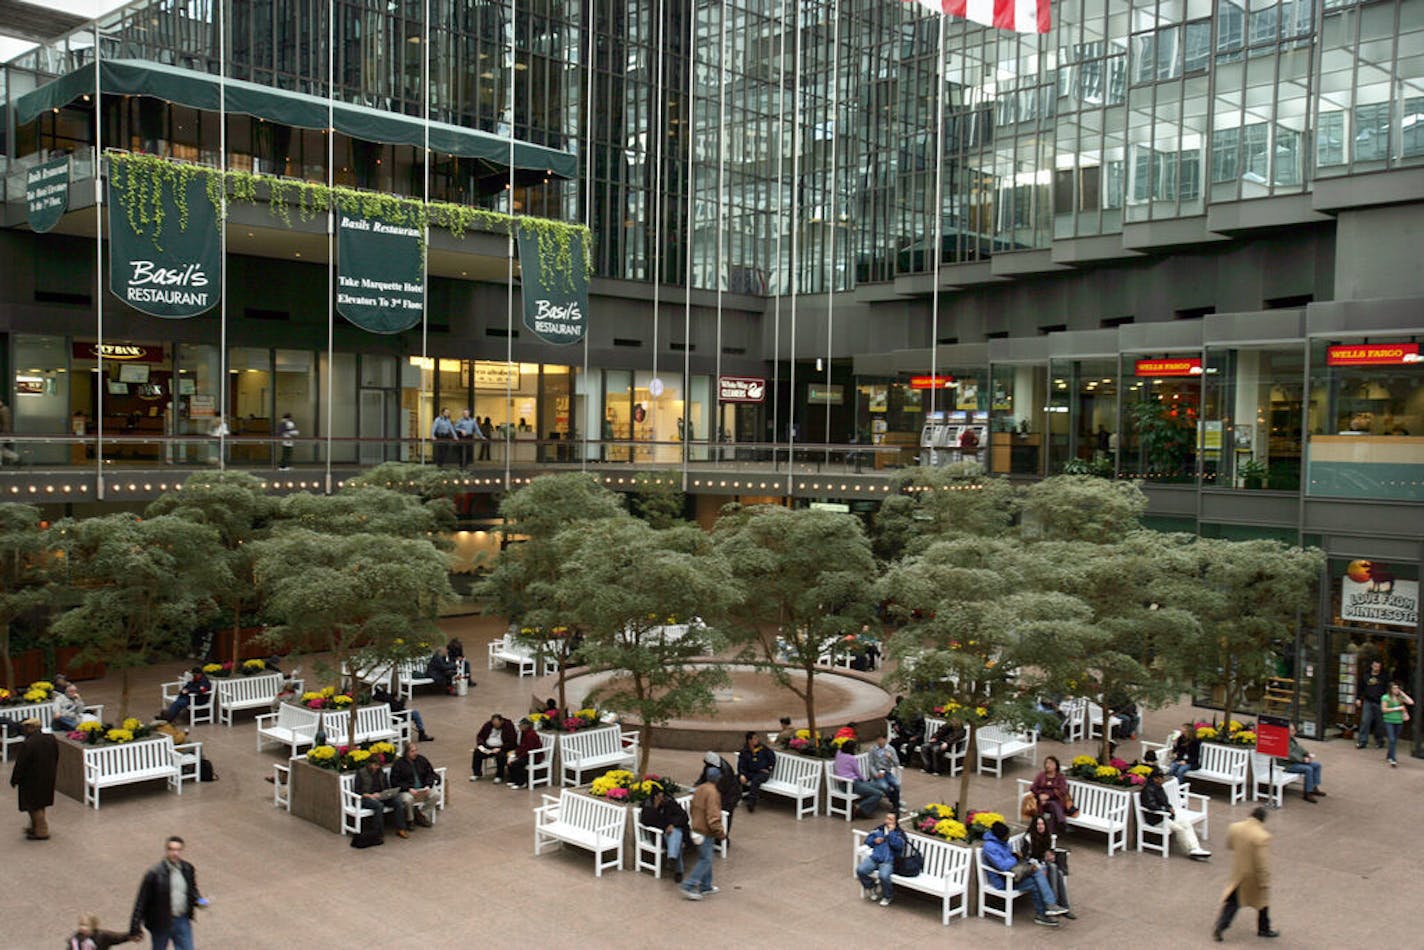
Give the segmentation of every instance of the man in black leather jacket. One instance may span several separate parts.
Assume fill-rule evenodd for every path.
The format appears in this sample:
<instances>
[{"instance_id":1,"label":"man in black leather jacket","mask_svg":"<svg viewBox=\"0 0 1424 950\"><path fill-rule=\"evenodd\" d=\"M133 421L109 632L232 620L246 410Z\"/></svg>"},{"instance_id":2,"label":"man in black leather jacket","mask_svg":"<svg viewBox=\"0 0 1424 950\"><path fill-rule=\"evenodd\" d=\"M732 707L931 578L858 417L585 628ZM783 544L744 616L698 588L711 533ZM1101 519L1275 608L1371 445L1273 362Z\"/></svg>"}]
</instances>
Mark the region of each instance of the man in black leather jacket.
<instances>
[{"instance_id":1,"label":"man in black leather jacket","mask_svg":"<svg viewBox=\"0 0 1424 950\"><path fill-rule=\"evenodd\" d=\"M392 767L390 775L390 785L400 790L398 799L407 824L413 821L417 826L430 827L433 823L433 815L436 804L435 786L439 784L440 779L427 758L419 754L417 744L413 742L408 745L404 755Z\"/></svg>"}]
</instances>

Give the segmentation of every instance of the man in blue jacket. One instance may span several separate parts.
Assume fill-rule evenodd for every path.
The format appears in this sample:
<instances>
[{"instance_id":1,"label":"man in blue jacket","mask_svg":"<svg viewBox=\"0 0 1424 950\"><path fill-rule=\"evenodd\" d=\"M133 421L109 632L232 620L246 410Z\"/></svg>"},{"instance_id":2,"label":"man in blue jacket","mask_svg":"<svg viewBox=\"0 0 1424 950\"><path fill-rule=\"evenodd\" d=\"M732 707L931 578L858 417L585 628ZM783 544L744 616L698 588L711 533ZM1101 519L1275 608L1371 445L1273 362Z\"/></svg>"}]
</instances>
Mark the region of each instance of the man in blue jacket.
<instances>
[{"instance_id":1,"label":"man in blue jacket","mask_svg":"<svg viewBox=\"0 0 1424 950\"><path fill-rule=\"evenodd\" d=\"M893 888L892 877L895 857L903 853L906 843L905 835L898 827L898 815L892 812L886 815L885 822L866 836L865 843L871 850L869 855L862 860L855 870L862 887L862 898L869 900L879 899L880 906L888 906L893 898ZM877 895L877 881L873 875L878 875L879 881Z\"/></svg>"},{"instance_id":2,"label":"man in blue jacket","mask_svg":"<svg viewBox=\"0 0 1424 950\"><path fill-rule=\"evenodd\" d=\"M988 883L995 888L1004 889L1006 879L1004 874L997 872L1011 872L1017 863L1017 859L1008 845L1010 830L1004 822L996 822L983 839L982 858L987 864L986 872ZM1028 891L1035 908L1035 923L1051 927L1059 926L1058 916L1068 913L1068 909L1054 903L1055 894L1042 867L1038 867L1012 887L1016 892Z\"/></svg>"},{"instance_id":3,"label":"man in blue jacket","mask_svg":"<svg viewBox=\"0 0 1424 950\"><path fill-rule=\"evenodd\" d=\"M771 777L774 768L775 756L771 750L762 745L758 733L750 731L745 734L745 744L738 757L738 775L749 812L754 812L758 801L760 786Z\"/></svg>"}]
</instances>

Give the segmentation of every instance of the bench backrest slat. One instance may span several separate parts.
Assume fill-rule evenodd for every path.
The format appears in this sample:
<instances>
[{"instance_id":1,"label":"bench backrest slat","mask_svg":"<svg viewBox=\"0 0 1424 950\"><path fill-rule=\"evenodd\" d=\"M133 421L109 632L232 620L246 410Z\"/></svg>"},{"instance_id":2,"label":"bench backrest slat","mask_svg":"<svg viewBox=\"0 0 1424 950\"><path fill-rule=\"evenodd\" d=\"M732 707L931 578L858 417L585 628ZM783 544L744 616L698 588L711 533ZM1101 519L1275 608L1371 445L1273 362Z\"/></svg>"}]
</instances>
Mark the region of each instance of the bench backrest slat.
<instances>
[{"instance_id":1,"label":"bench backrest slat","mask_svg":"<svg viewBox=\"0 0 1424 950\"><path fill-rule=\"evenodd\" d=\"M165 767L173 765L173 744L171 736L163 736L157 739L146 739L124 744L88 747L83 750L86 769L96 771L102 775L141 771L156 767Z\"/></svg>"},{"instance_id":2,"label":"bench backrest slat","mask_svg":"<svg viewBox=\"0 0 1424 950\"><path fill-rule=\"evenodd\" d=\"M623 753L621 730L614 728L596 728L563 735L563 749L581 758L602 756Z\"/></svg>"},{"instance_id":3,"label":"bench backrest slat","mask_svg":"<svg viewBox=\"0 0 1424 950\"><path fill-rule=\"evenodd\" d=\"M823 768L822 761L805 758L789 754L776 753L771 780L796 784L810 785L818 782Z\"/></svg>"},{"instance_id":4,"label":"bench backrest slat","mask_svg":"<svg viewBox=\"0 0 1424 950\"><path fill-rule=\"evenodd\" d=\"M280 691L283 679L281 673L272 673L243 677L233 677L216 681L218 695L220 703L248 702L260 700L271 701Z\"/></svg>"},{"instance_id":5,"label":"bench backrest slat","mask_svg":"<svg viewBox=\"0 0 1424 950\"><path fill-rule=\"evenodd\" d=\"M1249 759L1250 750L1244 747L1233 747L1216 743L1202 743L1200 757L1202 771L1218 772L1232 775L1244 780Z\"/></svg>"}]
</instances>

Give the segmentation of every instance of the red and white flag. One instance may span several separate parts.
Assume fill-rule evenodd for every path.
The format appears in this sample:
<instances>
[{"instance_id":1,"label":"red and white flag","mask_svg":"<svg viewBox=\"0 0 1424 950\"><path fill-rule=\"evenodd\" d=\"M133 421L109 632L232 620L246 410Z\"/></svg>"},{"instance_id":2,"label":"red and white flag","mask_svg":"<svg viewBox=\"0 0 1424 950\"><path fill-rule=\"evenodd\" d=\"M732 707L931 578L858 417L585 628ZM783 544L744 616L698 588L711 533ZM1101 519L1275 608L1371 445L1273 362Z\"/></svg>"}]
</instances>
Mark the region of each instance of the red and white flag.
<instances>
[{"instance_id":1,"label":"red and white flag","mask_svg":"<svg viewBox=\"0 0 1424 950\"><path fill-rule=\"evenodd\" d=\"M964 18L983 25L1023 33L1047 33L1051 25L1050 0L913 0L920 5L935 12L955 17Z\"/></svg>"}]
</instances>

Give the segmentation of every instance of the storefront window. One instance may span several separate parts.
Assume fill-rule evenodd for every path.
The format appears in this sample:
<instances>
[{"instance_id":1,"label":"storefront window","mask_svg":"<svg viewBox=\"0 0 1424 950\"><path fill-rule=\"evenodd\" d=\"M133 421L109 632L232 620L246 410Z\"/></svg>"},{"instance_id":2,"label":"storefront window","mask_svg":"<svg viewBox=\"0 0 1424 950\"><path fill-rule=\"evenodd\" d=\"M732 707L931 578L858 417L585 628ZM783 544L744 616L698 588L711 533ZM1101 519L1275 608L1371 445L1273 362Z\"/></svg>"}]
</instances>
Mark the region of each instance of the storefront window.
<instances>
[{"instance_id":1,"label":"storefront window","mask_svg":"<svg viewBox=\"0 0 1424 950\"><path fill-rule=\"evenodd\" d=\"M1304 349L1298 344L1207 350L1205 373L1205 403L1199 430L1203 486L1299 491L1302 447Z\"/></svg>"},{"instance_id":2,"label":"storefront window","mask_svg":"<svg viewBox=\"0 0 1424 950\"><path fill-rule=\"evenodd\" d=\"M1115 461L1122 451L1119 445L1117 410L1117 360L1112 357L1071 361L1057 359L1050 364L1049 416L1048 423L1051 474L1061 473L1070 459L1093 465L1109 475L1113 470Z\"/></svg>"},{"instance_id":3,"label":"storefront window","mask_svg":"<svg viewBox=\"0 0 1424 950\"><path fill-rule=\"evenodd\" d=\"M303 444L300 438L309 438L320 433L316 417L317 402L315 383L315 362L311 351L278 349L274 351L275 377L274 407L275 419L279 420L290 413L300 435L294 447L293 459L295 463L323 461L324 444L314 443Z\"/></svg>"},{"instance_id":4,"label":"storefront window","mask_svg":"<svg viewBox=\"0 0 1424 950\"><path fill-rule=\"evenodd\" d=\"M106 340L103 345L104 356L101 376L97 341L80 339L72 343L70 374L70 431L95 436L94 421L102 413L105 461L155 463L165 457L165 449L172 446L165 436L172 432L173 373L170 350L160 343L125 340Z\"/></svg>"},{"instance_id":5,"label":"storefront window","mask_svg":"<svg viewBox=\"0 0 1424 950\"><path fill-rule=\"evenodd\" d=\"M662 391L655 393L654 377L651 371L639 370L634 372L633 393L633 437L636 441L654 443L648 446L637 446L636 460L663 463L674 463L680 461L684 423L682 377L681 372L660 372L657 377Z\"/></svg>"},{"instance_id":6,"label":"storefront window","mask_svg":"<svg viewBox=\"0 0 1424 950\"><path fill-rule=\"evenodd\" d=\"M1218 457L1221 450L1221 429L1217 426L1209 432L1200 425L1203 365L1200 353L1124 355L1122 359L1122 418L1118 471L1166 482L1184 482L1194 478L1199 441ZM1101 427L1094 431L1098 444L1111 443L1111 436L1104 438Z\"/></svg>"},{"instance_id":7,"label":"storefront window","mask_svg":"<svg viewBox=\"0 0 1424 950\"><path fill-rule=\"evenodd\" d=\"M332 462L338 464L350 464L359 460L363 464L377 464L383 460L377 444L374 452L368 452L366 445L359 446L353 441L358 433L358 415L362 415L360 428L365 429L364 409L366 409L364 391L358 406L356 395L356 354L335 352L333 361L329 362L327 352L320 352L318 356L318 387L323 402L329 397L331 402L329 433L333 440L330 449ZM333 363L335 367L334 377L328 378ZM324 429L328 420L324 412L322 421Z\"/></svg>"},{"instance_id":8,"label":"storefront window","mask_svg":"<svg viewBox=\"0 0 1424 950\"><path fill-rule=\"evenodd\" d=\"M900 381L887 378L861 377L857 379L856 420L857 441L883 446L898 446L903 449L900 459L889 455L876 454L876 467L891 462L899 463L918 453L925 409L928 404L927 390L915 389L908 380ZM778 439L786 437L783 432L777 434Z\"/></svg>"},{"instance_id":9,"label":"storefront window","mask_svg":"<svg viewBox=\"0 0 1424 950\"><path fill-rule=\"evenodd\" d=\"M229 427L232 435L240 439L271 436L274 431L272 416L272 368L270 351L265 348L232 348L229 358L229 414L233 417ZM238 442L229 447L229 459L235 463L269 465L273 463L271 441Z\"/></svg>"},{"instance_id":10,"label":"storefront window","mask_svg":"<svg viewBox=\"0 0 1424 950\"><path fill-rule=\"evenodd\" d=\"M1385 679L1396 680L1408 691L1412 682L1418 643L1419 577L1418 566L1410 563L1387 563L1379 560L1334 558L1330 562L1329 634L1330 654L1325 672L1327 710L1342 734L1351 734L1359 725L1358 711L1354 703L1361 680L1375 660L1380 662ZM1413 744L1413 721L1406 725L1401 744Z\"/></svg>"},{"instance_id":11,"label":"storefront window","mask_svg":"<svg viewBox=\"0 0 1424 950\"><path fill-rule=\"evenodd\" d=\"M178 344L177 349L177 375L176 390L170 397L177 406L172 430L179 436L211 436L221 410L221 378L220 355L218 347L210 344ZM215 461L218 445L209 441L185 442L176 443L172 452L173 460L196 464Z\"/></svg>"},{"instance_id":12,"label":"storefront window","mask_svg":"<svg viewBox=\"0 0 1424 950\"><path fill-rule=\"evenodd\" d=\"M434 394L433 389L434 359L411 356L401 368L401 393L402 433L407 442L406 460L430 460L433 449L428 439L433 421ZM421 458L421 445L424 445L425 459Z\"/></svg>"},{"instance_id":13,"label":"storefront window","mask_svg":"<svg viewBox=\"0 0 1424 950\"><path fill-rule=\"evenodd\" d=\"M993 366L990 389L988 395L991 424L989 471L998 474L1038 475L1043 472L1047 406L1047 367L1043 365L1001 365Z\"/></svg>"},{"instance_id":14,"label":"storefront window","mask_svg":"<svg viewBox=\"0 0 1424 950\"><path fill-rule=\"evenodd\" d=\"M605 444L601 450L600 457L613 461L630 461L631 451L629 446L608 444L615 442L625 442L633 438L633 423L634 413L631 372L623 370L609 370L604 373L605 411L602 423L601 438Z\"/></svg>"},{"instance_id":15,"label":"storefront window","mask_svg":"<svg viewBox=\"0 0 1424 950\"><path fill-rule=\"evenodd\" d=\"M18 334L13 338L14 402L12 408L13 430L20 434L65 434L71 431L69 354L64 337ZM16 448L24 462L31 464L60 464L72 461L82 462L85 456L83 448L60 445L17 444ZM86 429L92 426L92 420L87 416L73 420Z\"/></svg>"},{"instance_id":16,"label":"storefront window","mask_svg":"<svg viewBox=\"0 0 1424 950\"><path fill-rule=\"evenodd\" d=\"M1313 495L1420 501L1424 499L1424 355L1424 335L1390 338L1316 340L1311 343L1312 384L1307 419L1308 432L1307 489Z\"/></svg>"}]
</instances>

